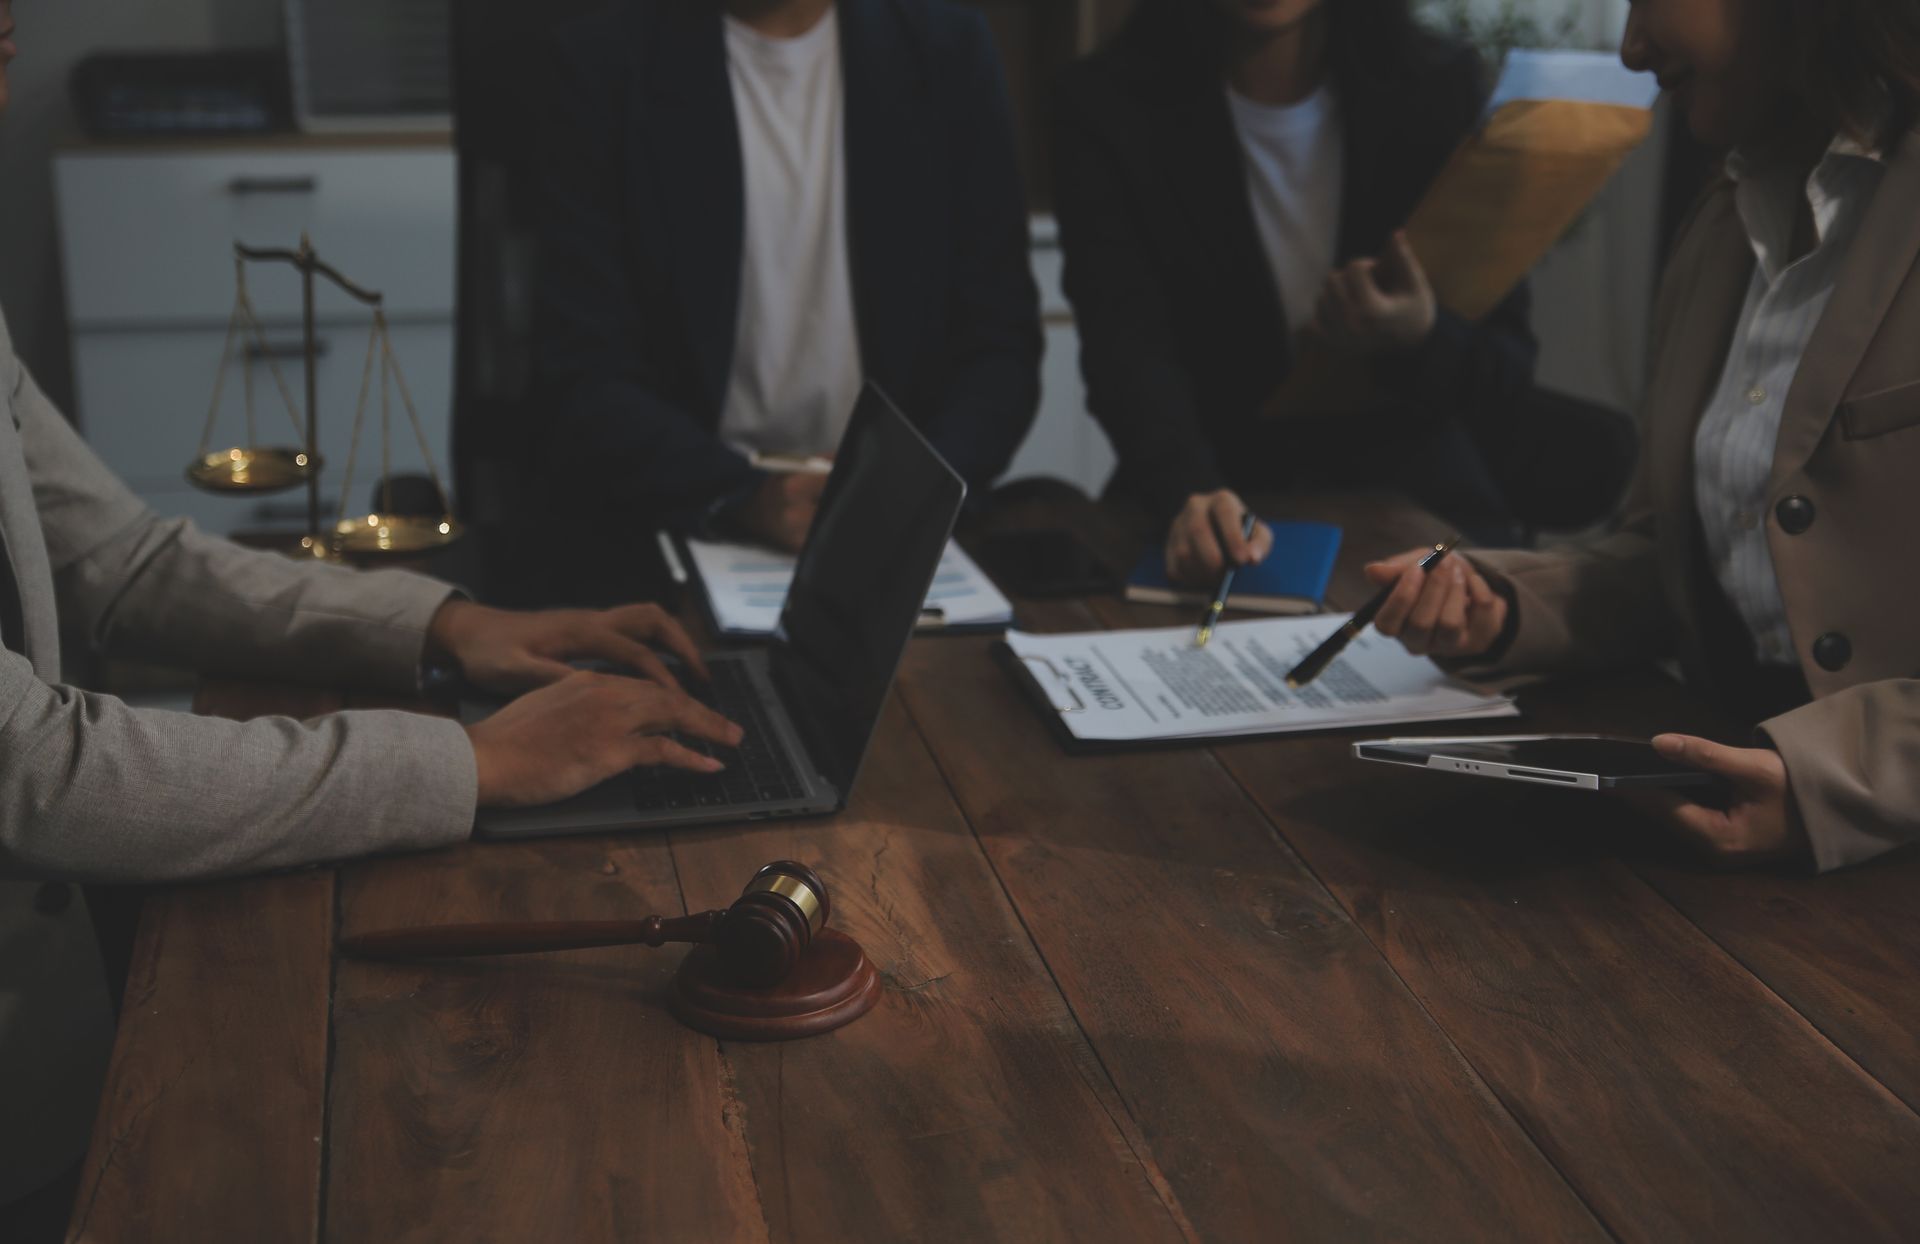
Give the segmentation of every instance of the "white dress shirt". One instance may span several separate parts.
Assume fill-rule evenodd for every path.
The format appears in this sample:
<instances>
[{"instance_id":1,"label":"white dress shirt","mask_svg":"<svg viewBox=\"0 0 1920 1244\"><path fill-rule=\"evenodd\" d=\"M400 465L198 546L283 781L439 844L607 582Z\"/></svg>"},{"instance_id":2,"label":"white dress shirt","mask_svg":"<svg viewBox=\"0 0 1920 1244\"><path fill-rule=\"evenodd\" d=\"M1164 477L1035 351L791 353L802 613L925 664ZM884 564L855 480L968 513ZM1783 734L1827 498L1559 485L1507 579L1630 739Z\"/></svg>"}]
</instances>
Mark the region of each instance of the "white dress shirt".
<instances>
[{"instance_id":1,"label":"white dress shirt","mask_svg":"<svg viewBox=\"0 0 1920 1244\"><path fill-rule=\"evenodd\" d=\"M1298 329L1312 319L1322 287L1333 269L1338 239L1344 169L1343 131L1335 97L1325 85L1303 101L1281 107L1249 101L1230 86L1226 88L1228 104L1245 159L1250 200L1256 227L1289 323Z\"/></svg>"},{"instance_id":2,"label":"white dress shirt","mask_svg":"<svg viewBox=\"0 0 1920 1244\"><path fill-rule=\"evenodd\" d=\"M1788 168L1734 154L1727 159L1726 172L1735 182L1735 203L1757 260L1721 379L1698 427L1695 442L1696 501L1710 559L1718 581L1754 638L1756 656L1762 664L1788 666L1797 659L1768 545L1769 498L1767 491L1784 404L1802 357L1831 296L1843 262L1885 168L1880 158L1844 136L1836 139L1803 184ZM1797 217L1802 204L1811 206L1815 244L1809 254L1790 260Z\"/></svg>"},{"instance_id":3,"label":"white dress shirt","mask_svg":"<svg viewBox=\"0 0 1920 1244\"><path fill-rule=\"evenodd\" d=\"M795 38L770 38L731 18L725 21L729 71L742 157L745 198L743 253L734 351L720 426L721 439L744 451L805 455L834 453L861 387L862 373L850 281L845 204L843 90L838 22L831 8L812 29Z\"/></svg>"}]
</instances>

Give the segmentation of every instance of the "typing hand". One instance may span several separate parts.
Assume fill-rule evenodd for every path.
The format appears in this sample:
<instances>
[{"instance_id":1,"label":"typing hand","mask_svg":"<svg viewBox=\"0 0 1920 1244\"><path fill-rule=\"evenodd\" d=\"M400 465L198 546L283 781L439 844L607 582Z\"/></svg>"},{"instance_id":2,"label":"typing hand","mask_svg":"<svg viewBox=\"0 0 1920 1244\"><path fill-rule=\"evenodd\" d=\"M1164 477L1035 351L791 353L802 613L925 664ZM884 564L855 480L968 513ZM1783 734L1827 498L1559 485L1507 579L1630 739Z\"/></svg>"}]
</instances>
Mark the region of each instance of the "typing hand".
<instances>
[{"instance_id":1,"label":"typing hand","mask_svg":"<svg viewBox=\"0 0 1920 1244\"><path fill-rule=\"evenodd\" d=\"M733 748L743 737L741 728L678 690L642 679L571 670L562 680L518 698L489 718L466 728L477 764L479 803L483 806L533 806L566 798L639 765L666 765L710 774L725 768L724 764L664 736L671 730Z\"/></svg>"},{"instance_id":2,"label":"typing hand","mask_svg":"<svg viewBox=\"0 0 1920 1244\"><path fill-rule=\"evenodd\" d=\"M1402 232L1396 232L1384 257L1357 260L1332 274L1324 286L1311 327L1314 333L1335 351L1361 355L1410 350L1422 345L1434 327L1438 311L1437 301L1426 274Z\"/></svg>"},{"instance_id":3,"label":"typing hand","mask_svg":"<svg viewBox=\"0 0 1920 1244\"><path fill-rule=\"evenodd\" d=\"M429 643L458 664L468 683L499 694L515 694L567 678L575 672L569 661L600 660L629 668L660 685L678 692L679 684L649 644L670 650L703 680L707 675L705 664L683 627L655 604L637 604L604 611L578 610L514 612L484 607L468 601L452 600L443 605L429 626Z\"/></svg>"},{"instance_id":4,"label":"typing hand","mask_svg":"<svg viewBox=\"0 0 1920 1244\"><path fill-rule=\"evenodd\" d=\"M1165 553L1168 576L1173 582L1195 587L1214 588L1227 565L1241 566L1259 563L1268 555L1272 546L1272 531L1265 523L1257 523L1250 539L1241 538L1247 507L1233 491L1223 490L1191 496L1170 527Z\"/></svg>"},{"instance_id":5,"label":"typing hand","mask_svg":"<svg viewBox=\"0 0 1920 1244\"><path fill-rule=\"evenodd\" d=\"M1628 800L1672 829L1719 864L1738 866L1811 859L1811 845L1790 795L1787 770L1781 757L1770 749L1733 748L1692 736L1665 734L1652 739L1655 749L1669 761L1722 776L1732 797L1724 809L1697 803L1678 791L1649 790L1631 793Z\"/></svg>"},{"instance_id":6,"label":"typing hand","mask_svg":"<svg viewBox=\"0 0 1920 1244\"><path fill-rule=\"evenodd\" d=\"M800 472L769 474L738 513L738 521L752 537L783 551L797 553L803 545L816 515L819 501L829 477L825 474Z\"/></svg>"},{"instance_id":7,"label":"typing hand","mask_svg":"<svg viewBox=\"0 0 1920 1244\"><path fill-rule=\"evenodd\" d=\"M1394 590L1373 620L1377 632L1398 639L1413 654L1463 658L1486 656L1505 630L1510 606L1505 597L1496 592L1466 558L1453 554L1442 559L1428 571L1419 570L1418 563L1434 549L1431 544L1364 567L1368 579L1381 586L1394 585Z\"/></svg>"}]
</instances>

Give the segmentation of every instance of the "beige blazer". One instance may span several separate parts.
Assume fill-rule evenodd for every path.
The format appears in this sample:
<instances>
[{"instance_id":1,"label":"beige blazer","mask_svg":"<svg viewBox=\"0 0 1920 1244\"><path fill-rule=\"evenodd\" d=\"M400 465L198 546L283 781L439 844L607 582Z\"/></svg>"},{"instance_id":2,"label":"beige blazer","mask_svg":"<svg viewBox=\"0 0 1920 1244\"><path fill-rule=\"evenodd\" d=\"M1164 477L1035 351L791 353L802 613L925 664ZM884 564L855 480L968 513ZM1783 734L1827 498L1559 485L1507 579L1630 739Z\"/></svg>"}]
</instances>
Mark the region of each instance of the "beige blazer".
<instances>
[{"instance_id":1,"label":"beige blazer","mask_svg":"<svg viewBox=\"0 0 1920 1244\"><path fill-rule=\"evenodd\" d=\"M451 589L428 579L389 571L365 574L247 551L155 515L110 474L47 401L16 357L0 319L0 1052L0 1204L38 1185L80 1156L108 1041L105 991L83 903L35 902L35 878L156 882L272 869L365 852L432 846L464 839L473 821L476 784L471 748L456 722L396 712L348 712L305 723L270 718L244 724L134 708L60 683L62 628L122 653L215 673L300 678L399 691L415 688L427 625Z\"/></svg>"},{"instance_id":2,"label":"beige blazer","mask_svg":"<svg viewBox=\"0 0 1920 1244\"><path fill-rule=\"evenodd\" d=\"M1857 862L1920 837L1920 269L1920 129L1898 143L1787 395L1768 490L1768 538L1797 654L1815 700L1759 727L1782 755L1821 870ZM1516 638L1495 671L1510 673L1596 668L1679 656L1691 682L1730 696L1747 640L1720 594L1699 536L1694 491L1694 436L1725 362L1755 262L1733 202L1732 184L1724 180L1706 191L1678 241L1657 302L1641 476L1617 535L1570 553L1475 553L1474 560L1506 579L1519 606Z\"/></svg>"}]
</instances>

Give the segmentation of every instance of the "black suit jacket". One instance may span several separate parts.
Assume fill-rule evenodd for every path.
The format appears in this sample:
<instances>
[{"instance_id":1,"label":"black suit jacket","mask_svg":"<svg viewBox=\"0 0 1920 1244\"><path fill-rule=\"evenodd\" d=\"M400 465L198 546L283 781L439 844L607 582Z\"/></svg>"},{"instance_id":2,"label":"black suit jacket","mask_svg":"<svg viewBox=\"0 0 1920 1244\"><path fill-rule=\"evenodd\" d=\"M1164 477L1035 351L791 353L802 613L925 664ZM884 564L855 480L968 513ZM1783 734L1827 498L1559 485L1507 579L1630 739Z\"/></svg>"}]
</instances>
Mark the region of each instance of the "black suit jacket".
<instances>
[{"instance_id":1,"label":"black suit jacket","mask_svg":"<svg viewBox=\"0 0 1920 1244\"><path fill-rule=\"evenodd\" d=\"M562 506L582 504L646 519L688 518L714 499L750 485L757 474L716 436L734 350L744 222L744 180L718 0L630 0L560 28L546 93L552 105L543 140L541 280L536 327L548 472L568 482ZM1032 422L1037 405L1041 330L1006 82L983 18L945 0L838 0L843 66L850 277L864 374L884 387L972 486L984 486L1004 468Z\"/></svg>"},{"instance_id":2,"label":"black suit jacket","mask_svg":"<svg viewBox=\"0 0 1920 1244\"><path fill-rule=\"evenodd\" d=\"M1060 91L1055 148L1055 195L1065 261L1065 284L1078 323L1089 406L1113 442L1121 463L1113 488L1168 514L1192 494L1226 486L1258 490L1301 481L1287 426L1258 416L1291 366L1288 325L1250 207L1244 160L1218 70L1165 16L1169 6L1147 7L1104 49L1073 67ZM1338 72L1333 83L1345 129L1345 168L1337 262L1381 253L1447 158L1476 124L1485 95L1472 49L1434 41L1416 74L1388 84ZM1377 368L1381 380L1404 398L1405 409L1383 421L1382 434L1392 435L1395 420L1464 419L1470 431L1495 436L1530 389L1536 346L1528 325L1529 297L1524 285L1478 326L1443 311L1432 337L1415 355Z\"/></svg>"}]
</instances>

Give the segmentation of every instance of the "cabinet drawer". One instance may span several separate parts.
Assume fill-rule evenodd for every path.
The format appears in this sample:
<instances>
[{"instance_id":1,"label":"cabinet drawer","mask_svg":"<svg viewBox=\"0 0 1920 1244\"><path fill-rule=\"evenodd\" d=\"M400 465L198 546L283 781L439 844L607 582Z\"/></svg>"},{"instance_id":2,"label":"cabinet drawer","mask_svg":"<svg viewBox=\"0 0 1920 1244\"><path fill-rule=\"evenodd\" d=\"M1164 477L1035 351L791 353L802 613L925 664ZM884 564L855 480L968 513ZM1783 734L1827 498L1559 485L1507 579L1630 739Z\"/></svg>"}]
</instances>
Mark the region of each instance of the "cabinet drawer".
<instances>
[{"instance_id":1,"label":"cabinet drawer","mask_svg":"<svg viewBox=\"0 0 1920 1244\"><path fill-rule=\"evenodd\" d=\"M451 316L454 302L456 191L452 151L422 147L390 150L252 150L209 152L70 152L56 158L56 180L69 314L74 328L130 326L143 323L206 324L225 322L233 301L232 243L291 248L306 234L324 259L350 279L385 294L390 315ZM249 289L263 318L298 318L301 282L290 267L249 264ZM321 315L346 313L356 305L323 279L316 286Z\"/></svg>"},{"instance_id":2,"label":"cabinet drawer","mask_svg":"<svg viewBox=\"0 0 1920 1244\"><path fill-rule=\"evenodd\" d=\"M138 493L168 513L163 500L188 488L183 473L200 441L224 337L223 329L171 332L82 332L74 338L79 425L95 452ZM318 336L325 350L317 372L324 512L336 512L367 346L369 326L364 322L323 326ZM392 342L416 404L425 437L445 481L449 467L453 339L451 323L392 326ZM294 425L265 365L254 365L255 431L263 445L298 445ZM381 470L378 374L376 370L354 471L353 508L363 507ZM395 472L422 472L426 465L396 389L390 405L390 461ZM222 449L245 441L241 374L236 367L229 374L210 446ZM258 525L245 520L263 503L277 509L300 501L297 493L210 500L217 509L231 509L235 519L212 529ZM297 357L280 360L281 371L303 416L303 368ZM297 346L298 333L268 333L270 347Z\"/></svg>"}]
</instances>

